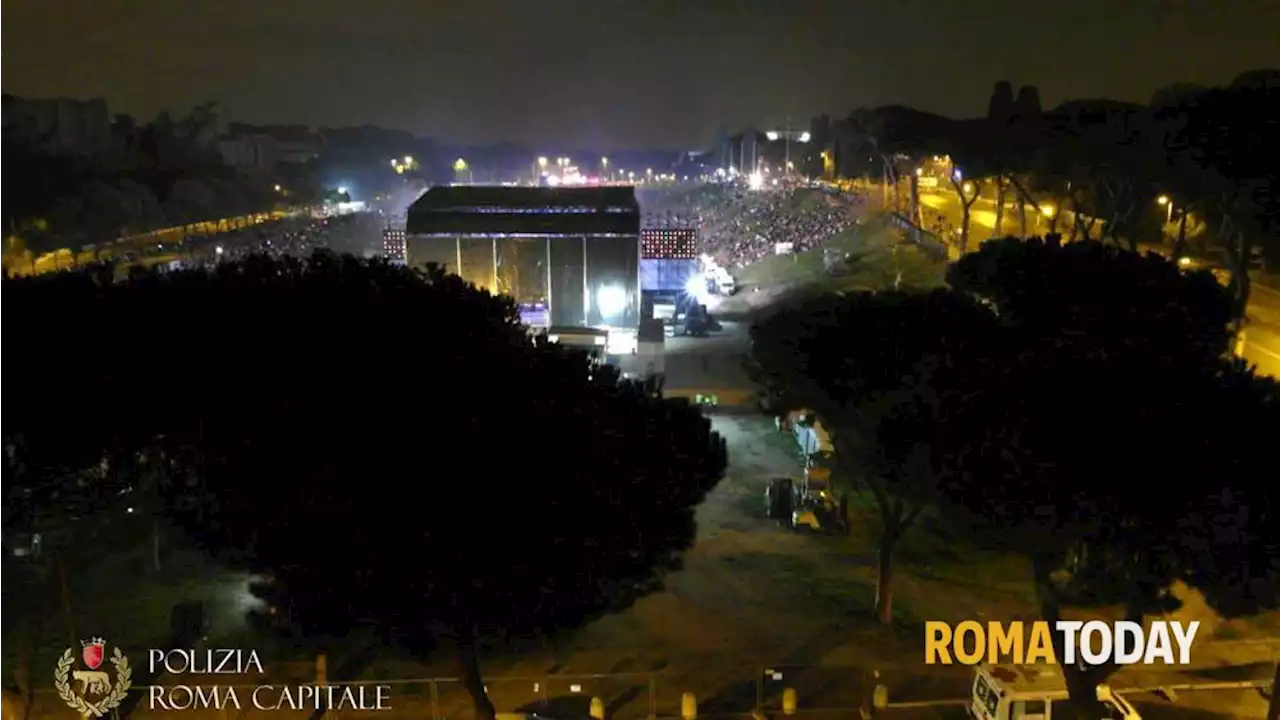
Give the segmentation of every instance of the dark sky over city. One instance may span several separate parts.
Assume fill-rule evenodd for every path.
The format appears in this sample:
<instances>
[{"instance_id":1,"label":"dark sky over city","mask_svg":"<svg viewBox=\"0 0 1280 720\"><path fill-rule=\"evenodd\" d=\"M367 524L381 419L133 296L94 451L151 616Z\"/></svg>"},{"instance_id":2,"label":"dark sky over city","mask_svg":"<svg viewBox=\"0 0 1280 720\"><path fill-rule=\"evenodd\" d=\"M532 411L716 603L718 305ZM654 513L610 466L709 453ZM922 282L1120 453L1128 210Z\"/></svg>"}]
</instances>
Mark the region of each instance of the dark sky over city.
<instances>
[{"instance_id":1,"label":"dark sky over city","mask_svg":"<svg viewBox=\"0 0 1280 720\"><path fill-rule=\"evenodd\" d=\"M768 127L823 112L843 115L856 106L899 103L956 116L982 113L995 80L1038 85L1046 107L1066 98L1101 97L1145 102L1155 87L1177 80L1220 85L1242 70L1280 65L1280 3L1275 0L1078 0L1051 4L1014 0L529 0L217 0L6 0L3 9L3 91L28 96L107 97L112 110L147 118L166 108L179 112L202 101L219 100L226 120L334 125L371 123L461 143L485 143L503 139L535 145L617 147L698 147L710 144L719 125Z\"/></svg>"}]
</instances>

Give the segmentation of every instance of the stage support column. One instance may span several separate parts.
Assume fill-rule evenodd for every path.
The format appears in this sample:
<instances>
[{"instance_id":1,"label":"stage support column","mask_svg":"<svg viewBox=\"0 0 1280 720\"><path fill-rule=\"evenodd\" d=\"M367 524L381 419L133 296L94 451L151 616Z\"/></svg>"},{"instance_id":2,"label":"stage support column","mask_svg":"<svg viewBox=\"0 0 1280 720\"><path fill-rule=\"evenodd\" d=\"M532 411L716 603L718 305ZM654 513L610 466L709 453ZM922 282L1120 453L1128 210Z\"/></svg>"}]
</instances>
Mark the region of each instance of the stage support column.
<instances>
[{"instance_id":1,"label":"stage support column","mask_svg":"<svg viewBox=\"0 0 1280 720\"><path fill-rule=\"evenodd\" d=\"M584 310L583 326L590 326L590 286L588 280L587 249L587 237L583 234L582 239L583 278Z\"/></svg>"}]
</instances>

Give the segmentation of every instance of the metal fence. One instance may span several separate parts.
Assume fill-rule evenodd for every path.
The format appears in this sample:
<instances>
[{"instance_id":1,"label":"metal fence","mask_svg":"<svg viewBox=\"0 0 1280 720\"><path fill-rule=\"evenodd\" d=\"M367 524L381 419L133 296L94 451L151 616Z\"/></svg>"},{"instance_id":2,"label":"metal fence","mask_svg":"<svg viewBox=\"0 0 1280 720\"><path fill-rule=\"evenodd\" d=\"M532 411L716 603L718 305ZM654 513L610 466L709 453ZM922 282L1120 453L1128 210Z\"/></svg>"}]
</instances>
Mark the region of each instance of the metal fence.
<instances>
[{"instance_id":1,"label":"metal fence","mask_svg":"<svg viewBox=\"0 0 1280 720\"><path fill-rule=\"evenodd\" d=\"M950 259L949 245L941 237L920 227L903 214L891 212L888 216L891 226L905 233L908 239L922 249L928 256L940 262L944 262Z\"/></svg>"},{"instance_id":2,"label":"metal fence","mask_svg":"<svg viewBox=\"0 0 1280 720\"><path fill-rule=\"evenodd\" d=\"M682 718L687 710L685 693L695 693L697 717L720 718L782 715L785 689L793 688L798 715L839 714L845 718L871 707L871 692L876 684L908 679L874 675L851 667L778 666L767 668L664 670L660 672L490 677L485 679L488 694L499 713L538 713L553 717L589 717L593 698L599 700L607 720L642 720ZM156 718L180 711L186 720L276 720L318 717L313 704L306 709L264 708L277 702L286 683L279 681L256 693L264 684L215 684L216 677L202 676L200 697L179 684L134 687L119 708L108 714L114 718ZM472 699L457 678L420 678L416 679L366 680L336 683L338 687L364 688L369 704L380 686L389 707L381 711L344 708L324 713L326 717L367 716L429 718L433 720L468 720L474 716ZM968 670L935 679L930 688L917 677L901 687L917 698L924 689L939 699L968 696ZM27 719L69 718L77 714L52 687L35 692ZM22 702L6 692L4 718L23 718Z\"/></svg>"},{"instance_id":3,"label":"metal fence","mask_svg":"<svg viewBox=\"0 0 1280 720\"><path fill-rule=\"evenodd\" d=\"M698 718L778 718L792 714L805 720L858 717L872 712L875 687L886 687L889 707L875 714L887 718L962 717L972 686L972 668L961 666L925 666L916 663L878 664L877 669L855 666L778 665L765 667L706 659L656 671L583 674L552 673L485 677L486 690L498 713L538 713L557 718L587 718L597 698L606 720L668 720L687 716L686 693L694 693ZM301 662L274 666L270 676L250 681L234 675L218 684L218 676L200 675L187 682L200 683L202 699L181 688L179 677L167 676L154 686L135 685L119 708L107 714L112 718L150 719L181 712L184 720L280 720L363 717L469 720L475 716L471 696L458 678L426 678L330 681L336 689L349 687L358 695L361 688L370 702L380 686L387 703L383 711L351 709L350 705L320 714L313 703L304 709L274 708L284 687L310 686L316 681L315 664ZM1207 641L1198 652L1225 653L1236 660L1236 671L1226 676L1215 661L1185 673L1129 668L1114 683L1124 693L1149 693L1158 688L1189 692L1263 688L1271 682L1280 646L1274 638L1250 640ZM72 718L77 714L53 687L52 676L33 678L38 685L28 712L20 698L4 692L3 720Z\"/></svg>"}]
</instances>

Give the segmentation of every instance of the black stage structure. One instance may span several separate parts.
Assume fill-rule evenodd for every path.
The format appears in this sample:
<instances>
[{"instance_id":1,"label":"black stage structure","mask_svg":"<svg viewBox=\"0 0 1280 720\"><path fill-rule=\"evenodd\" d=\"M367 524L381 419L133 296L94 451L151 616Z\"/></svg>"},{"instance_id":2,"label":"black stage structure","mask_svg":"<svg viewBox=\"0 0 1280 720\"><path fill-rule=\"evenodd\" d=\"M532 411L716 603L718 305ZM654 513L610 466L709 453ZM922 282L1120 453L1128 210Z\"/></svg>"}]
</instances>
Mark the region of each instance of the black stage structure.
<instances>
[{"instance_id":1,"label":"black stage structure","mask_svg":"<svg viewBox=\"0 0 1280 720\"><path fill-rule=\"evenodd\" d=\"M523 307L545 304L548 324L614 328L635 330L640 322L640 211L633 187L555 187L451 186L431 188L409 208L406 226L406 252L408 264L419 268L432 262L482 288L512 297Z\"/></svg>"}]
</instances>

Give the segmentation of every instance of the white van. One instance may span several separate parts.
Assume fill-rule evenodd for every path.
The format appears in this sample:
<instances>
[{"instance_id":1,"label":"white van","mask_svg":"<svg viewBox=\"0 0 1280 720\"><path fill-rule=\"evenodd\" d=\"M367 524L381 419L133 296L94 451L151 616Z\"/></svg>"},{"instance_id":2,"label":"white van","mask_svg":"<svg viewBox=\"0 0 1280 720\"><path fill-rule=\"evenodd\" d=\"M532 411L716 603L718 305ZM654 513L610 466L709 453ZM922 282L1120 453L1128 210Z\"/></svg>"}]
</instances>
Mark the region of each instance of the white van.
<instances>
[{"instance_id":1,"label":"white van","mask_svg":"<svg viewBox=\"0 0 1280 720\"><path fill-rule=\"evenodd\" d=\"M1000 664L995 666L982 664L975 667L975 674L970 705L966 708L968 715L976 720L1052 720L1053 703L1067 700L1068 694L1060 666L1055 664L1033 665ZM1140 716L1128 701L1105 685L1098 685L1097 698L1107 709L1107 714L1099 720L1141 720Z\"/></svg>"}]
</instances>

